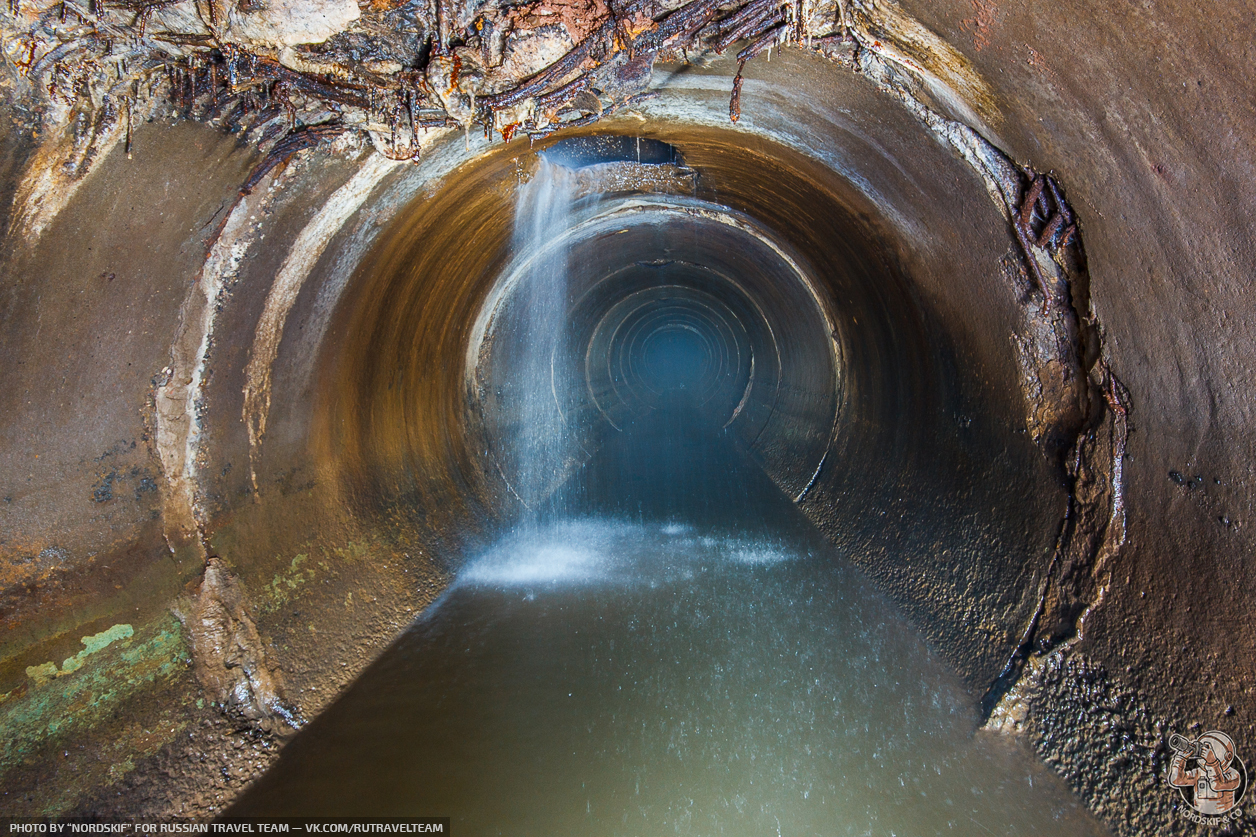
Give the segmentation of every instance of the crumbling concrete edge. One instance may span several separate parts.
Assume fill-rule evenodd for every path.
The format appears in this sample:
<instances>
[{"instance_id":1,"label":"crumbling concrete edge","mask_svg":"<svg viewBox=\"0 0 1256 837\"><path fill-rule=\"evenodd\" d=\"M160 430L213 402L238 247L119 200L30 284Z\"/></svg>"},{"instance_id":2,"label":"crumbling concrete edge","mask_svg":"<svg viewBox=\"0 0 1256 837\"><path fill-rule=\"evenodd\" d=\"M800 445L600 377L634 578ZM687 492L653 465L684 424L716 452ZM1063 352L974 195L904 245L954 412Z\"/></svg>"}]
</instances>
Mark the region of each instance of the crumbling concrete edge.
<instances>
[{"instance_id":1,"label":"crumbling concrete edge","mask_svg":"<svg viewBox=\"0 0 1256 837\"><path fill-rule=\"evenodd\" d=\"M202 460L203 388L208 378L217 316L238 275L243 260L261 235L263 218L277 197L285 172L269 174L265 187L237 197L209 248L208 255L181 308L180 321L167 366L154 382L153 398L156 447L163 473L163 522L165 538L171 552L189 550L206 566L196 595L173 607L189 636L197 677L210 700L259 728L273 733L302 723L282 697L282 679L267 666L265 650L238 586L218 557L211 554L207 539L207 516L199 484Z\"/></svg>"},{"instance_id":2,"label":"crumbling concrete edge","mask_svg":"<svg viewBox=\"0 0 1256 837\"><path fill-rule=\"evenodd\" d=\"M173 611L182 623L191 648L196 676L208 695L214 696L228 715L241 719L272 735L283 736L303 725L304 721L298 710L285 699L282 672L268 662L264 643L253 619L241 584L220 558L213 556L207 560L202 581L195 595L178 602Z\"/></svg>"},{"instance_id":3,"label":"crumbling concrete edge","mask_svg":"<svg viewBox=\"0 0 1256 837\"><path fill-rule=\"evenodd\" d=\"M272 284L256 328L244 389L243 420L248 431L251 486L257 496L257 463L262 438L265 434L271 399L271 370L278 353L288 315L306 279L334 236L360 207L388 173L402 164L376 152L370 155L350 180L332 195L296 238Z\"/></svg>"}]
</instances>

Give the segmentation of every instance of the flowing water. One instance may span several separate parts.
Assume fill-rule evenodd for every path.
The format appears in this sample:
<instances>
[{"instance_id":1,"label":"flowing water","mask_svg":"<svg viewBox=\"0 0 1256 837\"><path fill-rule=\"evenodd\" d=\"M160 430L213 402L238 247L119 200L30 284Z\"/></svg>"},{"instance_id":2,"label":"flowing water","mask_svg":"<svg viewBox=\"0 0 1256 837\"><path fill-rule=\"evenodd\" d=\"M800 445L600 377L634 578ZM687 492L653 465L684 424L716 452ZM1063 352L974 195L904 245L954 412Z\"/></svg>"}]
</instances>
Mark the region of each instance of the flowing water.
<instances>
[{"instance_id":1,"label":"flowing water","mask_svg":"<svg viewBox=\"0 0 1256 837\"><path fill-rule=\"evenodd\" d=\"M466 566L453 587L330 708L287 746L277 765L243 797L231 814L446 815L459 835L984 835L1103 834L1056 777L1015 745L978 731L975 700L857 571L821 541L794 507L715 430L703 428L700 417L679 410L661 412L601 452L558 505L577 514L524 528Z\"/></svg>"}]
</instances>

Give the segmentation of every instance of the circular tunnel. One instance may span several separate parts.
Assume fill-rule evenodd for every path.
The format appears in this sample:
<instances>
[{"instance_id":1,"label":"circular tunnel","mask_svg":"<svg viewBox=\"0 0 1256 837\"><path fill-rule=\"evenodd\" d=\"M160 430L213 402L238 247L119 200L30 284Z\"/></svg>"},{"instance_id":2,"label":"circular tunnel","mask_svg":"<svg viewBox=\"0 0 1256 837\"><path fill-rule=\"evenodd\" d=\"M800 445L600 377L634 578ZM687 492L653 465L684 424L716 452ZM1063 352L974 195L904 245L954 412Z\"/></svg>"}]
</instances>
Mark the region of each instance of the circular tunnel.
<instances>
[{"instance_id":1,"label":"circular tunnel","mask_svg":"<svg viewBox=\"0 0 1256 837\"><path fill-rule=\"evenodd\" d=\"M842 173L766 137L687 121L651 126L650 140L673 147L669 177L617 175L599 187L587 166L562 225L533 244L517 240L518 194L538 176L542 146L493 148L462 165L432 192L406 205L365 253L334 316L317 391L314 438L362 515L393 514L406 531L437 530L473 550L557 490L608 440L683 396L713 429L726 433L783 493L902 600L930 635L964 647L954 658L975 685L994 682L1021 640L1014 626L1030 619L1064 501L1063 480L1027 430L1019 361L1007 329L1020 329L1028 287L990 268L1013 246L1006 226L980 185L923 132L915 131L901 157L864 160L868 178L877 172L901 191L880 207ZM568 432L577 442L543 474L525 473L547 441ZM564 284L544 315L529 288L551 286L556 257L563 263ZM945 165L969 182L963 190L935 167ZM861 135L834 132L836 143L864 144ZM286 399L276 399L270 422L283 422ZM544 335L529 327L546 315Z\"/></svg>"},{"instance_id":2,"label":"circular tunnel","mask_svg":"<svg viewBox=\"0 0 1256 837\"><path fill-rule=\"evenodd\" d=\"M745 216L687 196L611 198L595 194L567 220L566 231L546 238L543 253L520 252L498 282L480 316L468 352L468 387L501 474L518 491L519 458L529 457L529 446L518 436L524 426L547 428L546 433L574 432L586 452L598 446L601 434L628 430L635 421L683 396L711 423L732 431L750 451L776 451L781 489L799 495L826 452L841 390L836 363L836 332L811 280L796 260ZM547 262L560 253L565 295L554 314L554 344L541 350L547 374L539 381L520 374L520 360L541 337L534 326L542 314L513 297L527 294L531 283L555 281L552 274L528 276L528 265ZM524 415L530 388L548 389L554 397L549 418ZM567 468L534 488L540 490L567 475Z\"/></svg>"},{"instance_id":3,"label":"circular tunnel","mask_svg":"<svg viewBox=\"0 0 1256 837\"><path fill-rule=\"evenodd\" d=\"M1020 100L1001 99L1002 115L952 97L943 84L911 88L894 64L786 52L743 68L729 57L659 66L651 96L585 127L501 143L461 131L438 134L419 160L388 160L362 142L297 159L243 196L236 190L256 160L207 128L155 124L135 128L153 154L142 173L119 150L28 250L13 247L14 311L75 310L71 299L29 290L42 274L136 277L128 310L145 311L141 321L119 316L110 278L85 286L98 332L128 349L80 359L109 447L87 433L53 433L55 410L20 413L66 475L43 493L5 488L25 556L7 619L24 627L4 656L1 713L80 672L82 648L125 654L126 687L83 712L85 730L136 755L135 777L162 775L172 764L194 765L173 735L136 744L127 718L168 717L172 707L210 696L198 716L209 729L224 710L267 735L288 735L331 703L386 644L456 580L468 563L595 466L600 453L666 415L727 441L821 536L888 598L960 679L975 727L1026 736L1041 755L1119 834L1147 832L1173 800L1140 808L1113 800L1158 797L1168 752L1159 732L1201 717L1208 726L1251 725L1240 643L1217 645L1210 664L1229 674L1186 685L1177 676L1185 636L1219 631L1223 615L1193 611L1152 565L1157 516L1196 514L1200 534L1182 535L1174 550L1221 554L1213 540L1245 538L1239 454L1155 453L1174 436L1172 407L1138 417L1139 389L1158 392L1134 269L1167 240L1119 214L1154 189L1123 185L1119 202L1098 185L1133 167L1072 136L1062 154ZM4 778L31 798L24 811L168 810L173 803L138 779L118 803L115 775L81 755L84 789L46 801L55 755L67 752L46 714L91 704L70 693L22 716L6 756L25 760ZM546 234L521 236L534 211L521 196L562 168L569 200ZM72 359L88 335L65 314L59 334L15 328L14 353L52 342ZM149 182L185 180L189 160L209 160L205 184L155 200ZM124 246L148 218L165 244L160 260ZM200 810L221 810L261 768L249 766ZM209 782L192 765L176 795L194 799ZM740 120L729 122L729 78L738 77ZM101 208L132 204L125 231ZM222 746L268 764L263 745ZM1226 565L1208 577L1232 582L1246 571ZM1162 631L1141 631L1147 600ZM153 265L179 264L176 288Z\"/></svg>"},{"instance_id":4,"label":"circular tunnel","mask_svg":"<svg viewBox=\"0 0 1256 837\"><path fill-rule=\"evenodd\" d=\"M316 803L323 812L393 811L409 790L445 800L472 831L495 827L481 795L484 784L539 832L565 823L544 787L583 787L571 764L614 766L583 743L535 749L536 770L512 770L533 729L592 729L645 701L600 709L622 691L605 684L584 722L567 714L589 682L562 674L583 665L567 659L568 640L611 622L618 608L650 613L646 601L599 606L604 588L564 586L611 571L613 589L665 586L670 575L653 564L606 571L607 527L638 525L632 540L713 525L750 566L775 560L760 541L787 519L827 536L832 567L850 560L886 588L968 682L970 713L1019 653L1024 639L1013 627L1033 620L1065 493L1054 452L1027 433L1018 367L1004 333L975 335L945 318L907 254L912 246L848 179L777 142L747 148L740 132L682 122L647 139L670 148L665 164L612 160L572 167L548 161L582 138L556 138L550 147L505 146L474 157L429 192L402 205L355 268L322 348L326 370L307 405L274 396L267 428L282 427L285 409L311 409L333 486L349 486L356 516L383 520L400 548L423 542L422 529L439 528L462 542L439 544L431 553L457 580L434 608L299 737L229 814L291 814ZM747 631L740 657L756 671L759 636L802 636L776 605L802 618L810 601L837 602L857 589L854 582L830 589L819 574L812 594L778 591L768 578L733 600L760 603L762 624L744 614L719 635ZM970 211L989 220L966 231L976 254L1008 247L1010 231L981 191ZM988 314L1019 322L1025 289L988 272ZM945 180L924 204L944 203L918 220L920 228L957 227ZM486 716L494 732L444 751L442 729L472 730ZM951 282L966 266L949 247L938 253L937 282ZM518 560L494 570L498 539L523 538ZM533 602L557 629L549 633L515 613ZM636 147L639 136L601 131L589 142ZM515 673L534 664L561 695ZM775 651L781 678L790 683L789 661L809 653ZM263 438L258 481L266 483L273 447ZM691 607L738 613L734 602L710 604L696 595ZM498 692L521 696L518 712L496 708ZM383 733L367 719L417 719ZM702 439L729 443L736 457L704 449ZM640 620L658 628L667 624L667 607ZM429 670L411 689L397 672ZM817 612L803 624L831 625L831 613ZM486 577L506 586L506 593L481 590ZM834 684L861 682L849 672L831 675ZM364 784L378 758L391 766ZM351 730L355 746L329 750ZM703 661L684 665L700 683ZM614 803L594 794L590 808ZM638 687L656 679L640 669ZM696 575L682 589L703 589ZM696 781L695 799L711 793Z\"/></svg>"}]
</instances>

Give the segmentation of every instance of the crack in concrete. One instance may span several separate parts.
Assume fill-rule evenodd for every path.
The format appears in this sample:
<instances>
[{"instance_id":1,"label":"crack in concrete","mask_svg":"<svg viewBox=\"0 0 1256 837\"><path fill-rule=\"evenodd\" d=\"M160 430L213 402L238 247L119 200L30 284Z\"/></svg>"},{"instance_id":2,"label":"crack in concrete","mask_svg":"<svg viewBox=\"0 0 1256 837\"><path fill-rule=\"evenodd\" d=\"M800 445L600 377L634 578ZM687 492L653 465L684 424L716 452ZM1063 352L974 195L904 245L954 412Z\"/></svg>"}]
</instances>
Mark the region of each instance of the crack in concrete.
<instances>
[{"instance_id":1,"label":"crack in concrete","mask_svg":"<svg viewBox=\"0 0 1256 837\"><path fill-rule=\"evenodd\" d=\"M238 197L214 240L204 264L181 308L179 330L171 348L170 363L163 371L154 390L156 445L165 479L163 523L167 542L172 551L191 544L203 562L208 554L204 541L204 511L199 504L199 454L202 429L200 404L221 296L235 279L246 254L258 239L261 218L274 196L277 176L266 189Z\"/></svg>"}]
</instances>

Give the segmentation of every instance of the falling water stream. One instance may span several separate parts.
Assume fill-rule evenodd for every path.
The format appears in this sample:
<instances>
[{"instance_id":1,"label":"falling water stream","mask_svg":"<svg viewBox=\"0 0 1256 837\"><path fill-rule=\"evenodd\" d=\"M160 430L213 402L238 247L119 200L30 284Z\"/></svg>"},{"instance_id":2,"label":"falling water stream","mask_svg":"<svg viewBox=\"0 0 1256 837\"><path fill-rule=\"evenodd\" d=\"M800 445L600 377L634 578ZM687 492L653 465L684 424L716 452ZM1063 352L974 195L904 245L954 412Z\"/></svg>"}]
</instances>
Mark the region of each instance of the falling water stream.
<instances>
[{"instance_id":1,"label":"falling water stream","mask_svg":"<svg viewBox=\"0 0 1256 837\"><path fill-rule=\"evenodd\" d=\"M567 314L568 298L568 252L563 246L549 246L570 224L575 185L574 174L569 168L541 159L534 177L520 189L517 201L513 249L524 256L524 267L517 279L521 286L516 296L524 314L516 320L528 330L517 342L523 347L517 358L517 386L521 411L515 454L519 467L517 493L530 500L544 496L551 480L565 469L572 438L557 407L554 393L568 387L568 381L555 379L568 371L562 366L555 366L554 359Z\"/></svg>"},{"instance_id":2,"label":"falling water stream","mask_svg":"<svg viewBox=\"0 0 1256 837\"><path fill-rule=\"evenodd\" d=\"M465 564L455 583L334 704L288 744L277 764L238 800L230 815L446 815L458 835L1084 835L1105 833L1055 776L1013 741L979 730L975 699L895 610L735 445L686 398L687 372L667 373L667 352L693 363L683 340L661 342L648 363L668 393L657 410L610 439L556 494L499 544ZM529 385L549 396L553 332L546 317L563 315L561 288L531 290L537 316L537 355L519 360ZM524 435L536 457L564 457L543 396L534 409L545 428ZM521 198L519 215L544 235L557 216L524 212L535 193ZM560 277L562 266L550 266L535 276Z\"/></svg>"}]
</instances>

